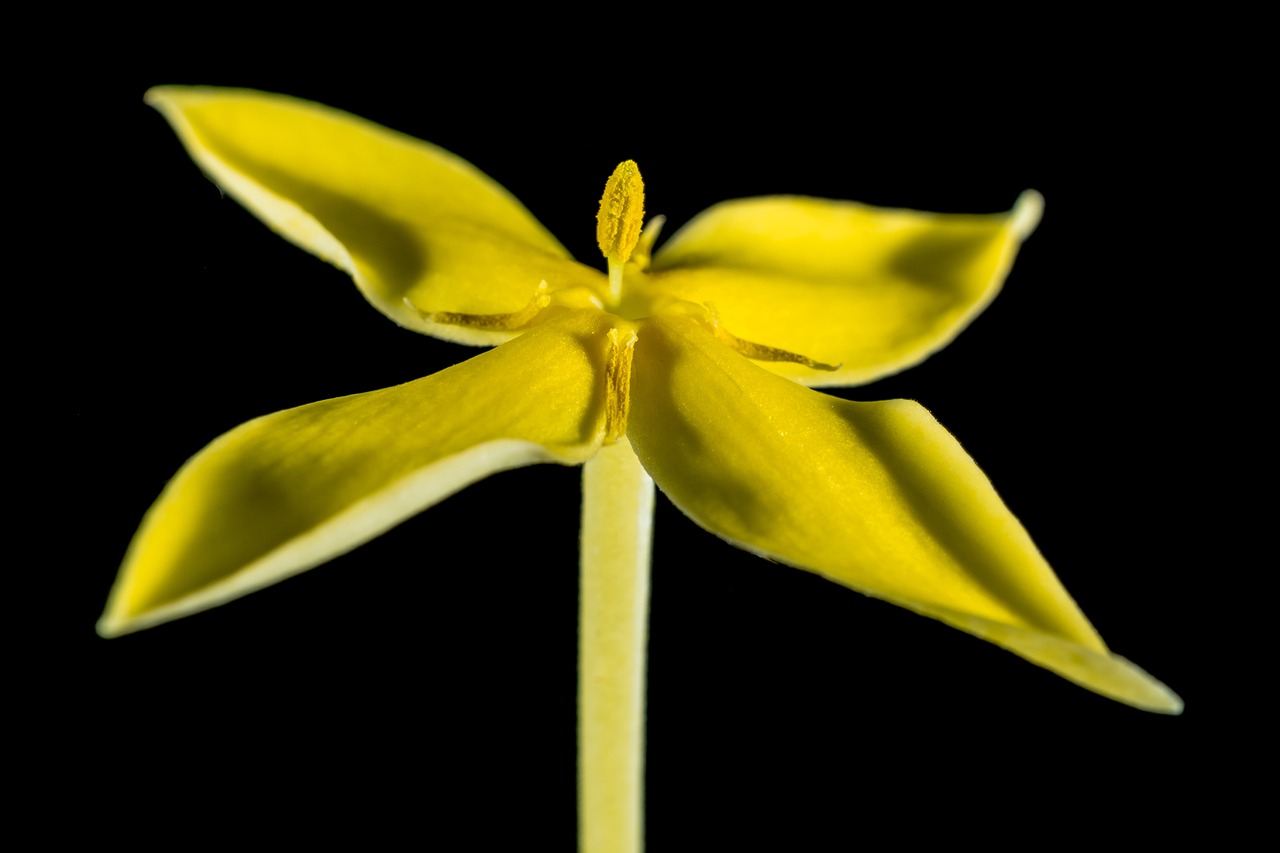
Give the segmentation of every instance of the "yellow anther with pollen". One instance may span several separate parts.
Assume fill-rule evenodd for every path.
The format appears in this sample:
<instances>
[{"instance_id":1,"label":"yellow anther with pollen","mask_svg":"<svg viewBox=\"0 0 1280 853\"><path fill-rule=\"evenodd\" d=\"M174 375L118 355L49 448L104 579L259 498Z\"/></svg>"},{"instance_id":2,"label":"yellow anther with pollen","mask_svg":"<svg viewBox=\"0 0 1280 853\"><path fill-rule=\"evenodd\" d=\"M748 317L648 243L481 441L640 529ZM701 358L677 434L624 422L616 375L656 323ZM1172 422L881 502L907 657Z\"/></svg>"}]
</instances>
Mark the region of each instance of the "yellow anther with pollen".
<instances>
[{"instance_id":1,"label":"yellow anther with pollen","mask_svg":"<svg viewBox=\"0 0 1280 853\"><path fill-rule=\"evenodd\" d=\"M456 325L485 330L515 330L527 325L539 313L550 304L551 299L547 292L547 284L544 279L539 285L529 303L520 311L508 313L488 314L473 314L453 312L429 312L417 307L407 296L404 300L405 304L429 322L446 325Z\"/></svg>"},{"instance_id":2,"label":"yellow anther with pollen","mask_svg":"<svg viewBox=\"0 0 1280 853\"><path fill-rule=\"evenodd\" d=\"M607 182L597 217L597 238L599 247L606 258L623 262L629 260L638 241L644 214L644 186L637 164L630 159L618 165Z\"/></svg>"},{"instance_id":3,"label":"yellow anther with pollen","mask_svg":"<svg viewBox=\"0 0 1280 853\"><path fill-rule=\"evenodd\" d=\"M616 307L621 300L624 268L638 244L644 213L644 185L635 161L628 160L619 164L607 181L597 217L597 242L608 263L611 307Z\"/></svg>"},{"instance_id":4,"label":"yellow anther with pollen","mask_svg":"<svg viewBox=\"0 0 1280 853\"><path fill-rule=\"evenodd\" d=\"M625 435L630 402L630 384L632 360L637 336L633 329L620 329L615 327L608 331L608 347L605 360L605 444L612 444Z\"/></svg>"},{"instance_id":5,"label":"yellow anther with pollen","mask_svg":"<svg viewBox=\"0 0 1280 853\"><path fill-rule=\"evenodd\" d=\"M841 365L832 365L816 361L801 354L739 338L729 332L721 325L718 313L711 303L705 303L701 306L706 309L706 321L716 337L727 345L747 358L759 361L797 363L816 370L827 371L837 371Z\"/></svg>"}]
</instances>

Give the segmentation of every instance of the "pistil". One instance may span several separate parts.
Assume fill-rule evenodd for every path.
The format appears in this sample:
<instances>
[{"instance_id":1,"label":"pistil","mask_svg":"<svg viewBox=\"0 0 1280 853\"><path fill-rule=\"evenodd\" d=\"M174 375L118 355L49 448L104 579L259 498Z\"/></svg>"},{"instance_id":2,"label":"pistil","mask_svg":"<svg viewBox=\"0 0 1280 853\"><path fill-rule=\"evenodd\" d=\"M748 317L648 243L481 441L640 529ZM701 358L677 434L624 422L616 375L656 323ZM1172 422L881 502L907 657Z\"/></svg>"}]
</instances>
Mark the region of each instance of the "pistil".
<instances>
[{"instance_id":1,"label":"pistil","mask_svg":"<svg viewBox=\"0 0 1280 853\"><path fill-rule=\"evenodd\" d=\"M607 182L597 217L597 239L599 247L608 263L611 308L616 308L622 297L623 271L639 240L644 213L644 186L637 164L630 159L617 166Z\"/></svg>"}]
</instances>

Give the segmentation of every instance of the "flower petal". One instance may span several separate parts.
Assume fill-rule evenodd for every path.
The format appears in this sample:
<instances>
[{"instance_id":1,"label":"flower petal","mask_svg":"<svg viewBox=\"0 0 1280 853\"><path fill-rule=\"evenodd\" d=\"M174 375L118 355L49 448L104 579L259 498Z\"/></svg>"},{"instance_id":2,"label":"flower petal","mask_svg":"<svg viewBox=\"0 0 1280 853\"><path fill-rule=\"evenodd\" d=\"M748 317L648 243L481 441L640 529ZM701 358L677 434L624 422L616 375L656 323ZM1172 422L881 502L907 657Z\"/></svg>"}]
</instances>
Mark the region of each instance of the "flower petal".
<instances>
[{"instance_id":1,"label":"flower petal","mask_svg":"<svg viewBox=\"0 0 1280 853\"><path fill-rule=\"evenodd\" d=\"M242 425L211 443L180 470L148 513L128 551L98 631L106 636L124 633L217 605L343 554L465 486L496 472L538 462L581 463L596 452L603 437L603 408L599 401L604 314L581 311L566 313L506 345L424 379L388 389L325 401L269 415Z\"/></svg>"},{"instance_id":2,"label":"flower petal","mask_svg":"<svg viewBox=\"0 0 1280 853\"><path fill-rule=\"evenodd\" d=\"M718 342L700 326L686 319L654 319L641 326L635 351L628 436L647 471L680 509L705 528L743 548L818 573L854 589L909 608L993 642L1100 693L1143 708L1176 713L1182 704L1167 688L1131 664L1110 653L976 464L926 410L910 400L858 404L819 394L762 370Z\"/></svg>"},{"instance_id":3,"label":"flower petal","mask_svg":"<svg viewBox=\"0 0 1280 853\"><path fill-rule=\"evenodd\" d=\"M818 362L842 365L830 373L791 363L768 363L766 368L814 387L864 383L914 365L950 341L996 296L1020 244L1036 226L1043 203L1039 194L1028 190L1007 215L954 215L876 208L856 203L800 197L765 197L723 202L698 215L654 254L650 275L637 275L629 282L640 297L655 300L665 296L714 305L726 329L737 337L803 355Z\"/></svg>"},{"instance_id":4,"label":"flower petal","mask_svg":"<svg viewBox=\"0 0 1280 853\"><path fill-rule=\"evenodd\" d=\"M429 323L405 303L406 296L421 311L484 314L516 312L525 306L545 279L551 292L580 284L602 294L608 291L603 274L574 262L565 249L503 188L467 162L439 148L328 107L283 96L235 89L162 87L149 90L146 99L166 116L193 158L218 185L288 239L350 273L370 303L399 324L456 342L491 345L513 337L517 333Z\"/></svg>"}]
</instances>

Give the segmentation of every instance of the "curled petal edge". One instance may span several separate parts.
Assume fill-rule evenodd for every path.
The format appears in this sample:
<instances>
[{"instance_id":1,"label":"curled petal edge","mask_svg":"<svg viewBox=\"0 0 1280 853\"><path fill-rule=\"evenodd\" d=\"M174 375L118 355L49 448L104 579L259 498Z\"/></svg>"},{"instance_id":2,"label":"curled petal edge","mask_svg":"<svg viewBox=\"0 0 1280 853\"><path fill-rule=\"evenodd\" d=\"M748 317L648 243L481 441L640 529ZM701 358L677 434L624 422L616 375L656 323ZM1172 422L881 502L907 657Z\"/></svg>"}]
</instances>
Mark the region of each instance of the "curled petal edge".
<instances>
[{"instance_id":1,"label":"curled petal edge","mask_svg":"<svg viewBox=\"0 0 1280 853\"><path fill-rule=\"evenodd\" d=\"M519 331L434 323L425 320L422 312L504 313L519 310L544 280L552 289L604 293L606 285L602 273L578 263L515 197L473 165L443 149L325 105L276 94L214 87L163 86L148 90L145 100L165 117L194 161L215 183L283 237L350 274L367 301L397 324L439 338L469 345L492 346L520 335Z\"/></svg>"},{"instance_id":2,"label":"curled petal edge","mask_svg":"<svg viewBox=\"0 0 1280 853\"><path fill-rule=\"evenodd\" d=\"M102 637L113 637L141 630L221 605L279 582L349 552L462 489L496 473L538 463L578 464L584 460L558 457L529 441L501 440L481 445L447 458L404 479L382 493L368 499L329 519L326 523L292 539L224 579L176 601L133 616L126 612L127 587L120 583L114 589L96 629Z\"/></svg>"},{"instance_id":3,"label":"curled petal edge","mask_svg":"<svg viewBox=\"0 0 1280 853\"><path fill-rule=\"evenodd\" d=\"M1043 212L1043 196L1027 189L1008 212L995 214L945 214L877 207L854 202L795 196L745 198L719 203L696 216L654 253L648 272L635 271L630 280L633 300L655 302L671 297L715 306L727 329L741 337L800 354L837 369L816 369L795 361L762 365L768 370L814 388L863 384L915 365L953 340L997 295L1023 242L1032 234Z\"/></svg>"},{"instance_id":4,"label":"curled petal edge","mask_svg":"<svg viewBox=\"0 0 1280 853\"><path fill-rule=\"evenodd\" d=\"M581 464L596 453L604 438L604 406L599 402L606 320L599 312L569 312L505 345L431 376L393 388L316 403L253 420L216 439L180 470L148 513L129 548L98 629L103 636L115 636L212 607L261 588L345 553L472 483L497 472L535 463Z\"/></svg>"},{"instance_id":5,"label":"curled petal edge","mask_svg":"<svg viewBox=\"0 0 1280 853\"><path fill-rule=\"evenodd\" d=\"M729 350L691 321L656 320L643 325L639 331L628 437L654 481L686 515L711 533L762 557L811 571L850 588L944 622L1000 646L1093 691L1144 710L1179 714L1182 700L1156 679L1108 650L982 472L953 437L919 405L905 400L857 404L813 392L761 369Z\"/></svg>"}]
</instances>

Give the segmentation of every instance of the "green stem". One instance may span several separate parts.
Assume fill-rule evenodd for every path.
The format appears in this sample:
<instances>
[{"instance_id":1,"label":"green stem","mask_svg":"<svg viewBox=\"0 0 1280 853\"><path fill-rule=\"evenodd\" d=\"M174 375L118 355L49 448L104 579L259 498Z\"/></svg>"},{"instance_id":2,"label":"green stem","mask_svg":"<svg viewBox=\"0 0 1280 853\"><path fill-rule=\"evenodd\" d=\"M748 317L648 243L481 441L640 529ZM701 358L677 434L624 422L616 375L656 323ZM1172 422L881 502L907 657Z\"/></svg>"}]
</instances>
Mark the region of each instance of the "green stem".
<instances>
[{"instance_id":1,"label":"green stem","mask_svg":"<svg viewBox=\"0 0 1280 853\"><path fill-rule=\"evenodd\" d=\"M654 485L624 438L605 448L584 466L582 511L579 706L579 820L581 853L640 853L643 847L643 790L644 692Z\"/></svg>"}]
</instances>

